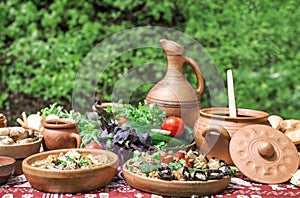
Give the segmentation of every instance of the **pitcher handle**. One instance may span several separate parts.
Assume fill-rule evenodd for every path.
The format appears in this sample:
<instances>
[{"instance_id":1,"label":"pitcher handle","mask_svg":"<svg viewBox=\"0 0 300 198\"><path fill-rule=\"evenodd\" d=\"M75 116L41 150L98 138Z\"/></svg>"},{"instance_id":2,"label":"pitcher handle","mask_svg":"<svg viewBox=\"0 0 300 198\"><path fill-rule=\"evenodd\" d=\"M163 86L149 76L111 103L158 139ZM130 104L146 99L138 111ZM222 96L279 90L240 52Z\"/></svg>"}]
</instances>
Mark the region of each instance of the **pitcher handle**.
<instances>
[{"instance_id":1,"label":"pitcher handle","mask_svg":"<svg viewBox=\"0 0 300 198\"><path fill-rule=\"evenodd\" d=\"M203 76L197 63L191 58L187 56L184 56L186 63L188 63L192 68L196 75L197 79L197 86L196 93L197 97L201 97L200 96L204 89L204 81Z\"/></svg>"},{"instance_id":2,"label":"pitcher handle","mask_svg":"<svg viewBox=\"0 0 300 198\"><path fill-rule=\"evenodd\" d=\"M72 139L73 137L76 141L76 148L80 148L81 143L82 139L81 141L81 136L79 134L75 133L72 133L70 134Z\"/></svg>"}]
</instances>

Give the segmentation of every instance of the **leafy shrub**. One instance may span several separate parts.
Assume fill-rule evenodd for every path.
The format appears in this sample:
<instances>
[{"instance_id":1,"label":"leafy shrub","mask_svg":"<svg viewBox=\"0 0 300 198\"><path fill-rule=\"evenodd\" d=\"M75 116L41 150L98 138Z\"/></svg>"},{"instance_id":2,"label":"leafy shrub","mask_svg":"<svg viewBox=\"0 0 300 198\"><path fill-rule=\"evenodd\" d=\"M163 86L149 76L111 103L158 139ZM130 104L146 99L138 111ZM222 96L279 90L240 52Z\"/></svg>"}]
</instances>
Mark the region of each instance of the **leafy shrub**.
<instances>
[{"instance_id":1,"label":"leafy shrub","mask_svg":"<svg viewBox=\"0 0 300 198\"><path fill-rule=\"evenodd\" d=\"M159 1L107 0L94 2L90 0L60 0L47 1L35 0L31 1L7 0L0 3L0 91L0 109L9 105L8 97L10 93L15 92L28 94L56 102L67 101L72 102L72 93L77 73L88 54L97 44L112 35L126 29L146 25L169 27L181 31L201 43L209 53L223 78L223 82L226 86L226 69L232 69L234 77L237 107L259 109L288 118L300 118L298 111L300 104L299 84L300 76L295 74L300 71L299 65L300 61L300 44L297 40L300 30L300 15L299 4L298 0L278 1L265 0L261 1L249 1L241 2L237 0L223 1L196 1L192 0L182 1ZM75 85L85 87L87 92L94 91L102 95L103 99L109 102L112 98L112 93L118 80L131 72L148 72L157 80L162 78L166 69L165 53L160 49L156 48L144 48L125 52L109 63L108 69L97 78L96 87L80 84ZM213 104L227 105L226 93L218 93L218 90L210 90L207 85L214 84L213 79L207 78L205 93L202 96L202 107L207 107ZM136 104L144 99L154 82L132 89L130 102ZM197 82L191 68L185 68L186 76L194 86ZM198 52L191 49L186 49L193 59L197 59ZM128 85L120 82L119 95L126 94L121 91ZM201 62L200 66L201 70L206 71L208 66ZM126 45L126 38L122 38L119 46ZM212 101L212 95L217 95L217 101ZM97 75L97 66L91 75ZM139 79L137 83L144 82L146 79ZM91 106L81 101L81 105ZM92 60L88 64L97 63Z\"/></svg>"}]
</instances>

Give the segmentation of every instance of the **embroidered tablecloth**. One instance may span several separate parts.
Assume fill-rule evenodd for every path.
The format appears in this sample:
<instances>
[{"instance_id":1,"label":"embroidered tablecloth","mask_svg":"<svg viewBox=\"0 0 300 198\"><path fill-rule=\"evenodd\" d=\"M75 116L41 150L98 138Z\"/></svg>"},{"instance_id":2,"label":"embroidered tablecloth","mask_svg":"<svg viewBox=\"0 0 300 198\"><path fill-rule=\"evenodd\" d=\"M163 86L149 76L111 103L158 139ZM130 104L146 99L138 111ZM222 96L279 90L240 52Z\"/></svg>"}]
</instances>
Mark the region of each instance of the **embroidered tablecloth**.
<instances>
[{"instance_id":1,"label":"embroidered tablecloth","mask_svg":"<svg viewBox=\"0 0 300 198\"><path fill-rule=\"evenodd\" d=\"M39 191L31 187L29 183L26 179L24 175L12 176L7 183L0 186L0 198L35 198L33 197L42 198L110 198L114 197L131 198L163 198L163 196L152 194L146 193L130 187L127 184L123 177L122 171L119 171L112 180L110 184L103 188L87 193L65 194L61 194L47 193ZM300 189L297 187L289 183L269 185L257 183L252 181L244 177L241 176L237 177L233 177L230 184L225 191L216 195L204 196L210 198L228 197L247 198L274 197L274 196L281 197L300 197Z\"/></svg>"}]
</instances>

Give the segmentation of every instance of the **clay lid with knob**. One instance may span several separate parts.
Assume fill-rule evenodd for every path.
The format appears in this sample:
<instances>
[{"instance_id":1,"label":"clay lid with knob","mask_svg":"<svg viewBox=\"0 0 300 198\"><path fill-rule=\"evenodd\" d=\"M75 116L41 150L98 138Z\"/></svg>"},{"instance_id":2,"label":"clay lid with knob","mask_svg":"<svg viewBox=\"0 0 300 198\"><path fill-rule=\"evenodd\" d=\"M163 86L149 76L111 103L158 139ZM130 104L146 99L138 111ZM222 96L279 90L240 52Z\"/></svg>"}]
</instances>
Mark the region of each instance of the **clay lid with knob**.
<instances>
[{"instance_id":1,"label":"clay lid with knob","mask_svg":"<svg viewBox=\"0 0 300 198\"><path fill-rule=\"evenodd\" d=\"M265 125L256 124L244 127L240 129L232 136L229 147L231 157L236 167L247 177L257 182L271 184L287 182L298 169L298 151L292 141L281 132L269 126Z\"/></svg>"}]
</instances>

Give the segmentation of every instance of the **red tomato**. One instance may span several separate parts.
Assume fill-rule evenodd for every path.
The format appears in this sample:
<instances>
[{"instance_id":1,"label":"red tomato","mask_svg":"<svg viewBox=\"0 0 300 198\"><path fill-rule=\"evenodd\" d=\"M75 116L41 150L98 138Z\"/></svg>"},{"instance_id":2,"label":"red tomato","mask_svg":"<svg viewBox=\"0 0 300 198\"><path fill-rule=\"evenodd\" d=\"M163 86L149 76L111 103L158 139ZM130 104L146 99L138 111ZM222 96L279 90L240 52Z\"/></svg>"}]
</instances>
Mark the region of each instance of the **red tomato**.
<instances>
[{"instance_id":1,"label":"red tomato","mask_svg":"<svg viewBox=\"0 0 300 198\"><path fill-rule=\"evenodd\" d=\"M179 151L177 152L173 155L176 159L176 161L180 161L181 159L185 157L185 153L183 151Z\"/></svg>"},{"instance_id":2,"label":"red tomato","mask_svg":"<svg viewBox=\"0 0 300 198\"><path fill-rule=\"evenodd\" d=\"M193 167L194 161L195 160L188 157L186 158L185 159L186 165L190 167Z\"/></svg>"},{"instance_id":3,"label":"red tomato","mask_svg":"<svg viewBox=\"0 0 300 198\"><path fill-rule=\"evenodd\" d=\"M165 119L162 125L162 129L170 131L172 133L168 136L175 137L173 136L178 137L182 135L183 135L185 128L185 124L183 120L181 118L173 116L170 116Z\"/></svg>"},{"instance_id":4,"label":"red tomato","mask_svg":"<svg viewBox=\"0 0 300 198\"><path fill-rule=\"evenodd\" d=\"M103 147L99 144L95 142L91 142L84 146L85 149L103 149Z\"/></svg>"}]
</instances>

